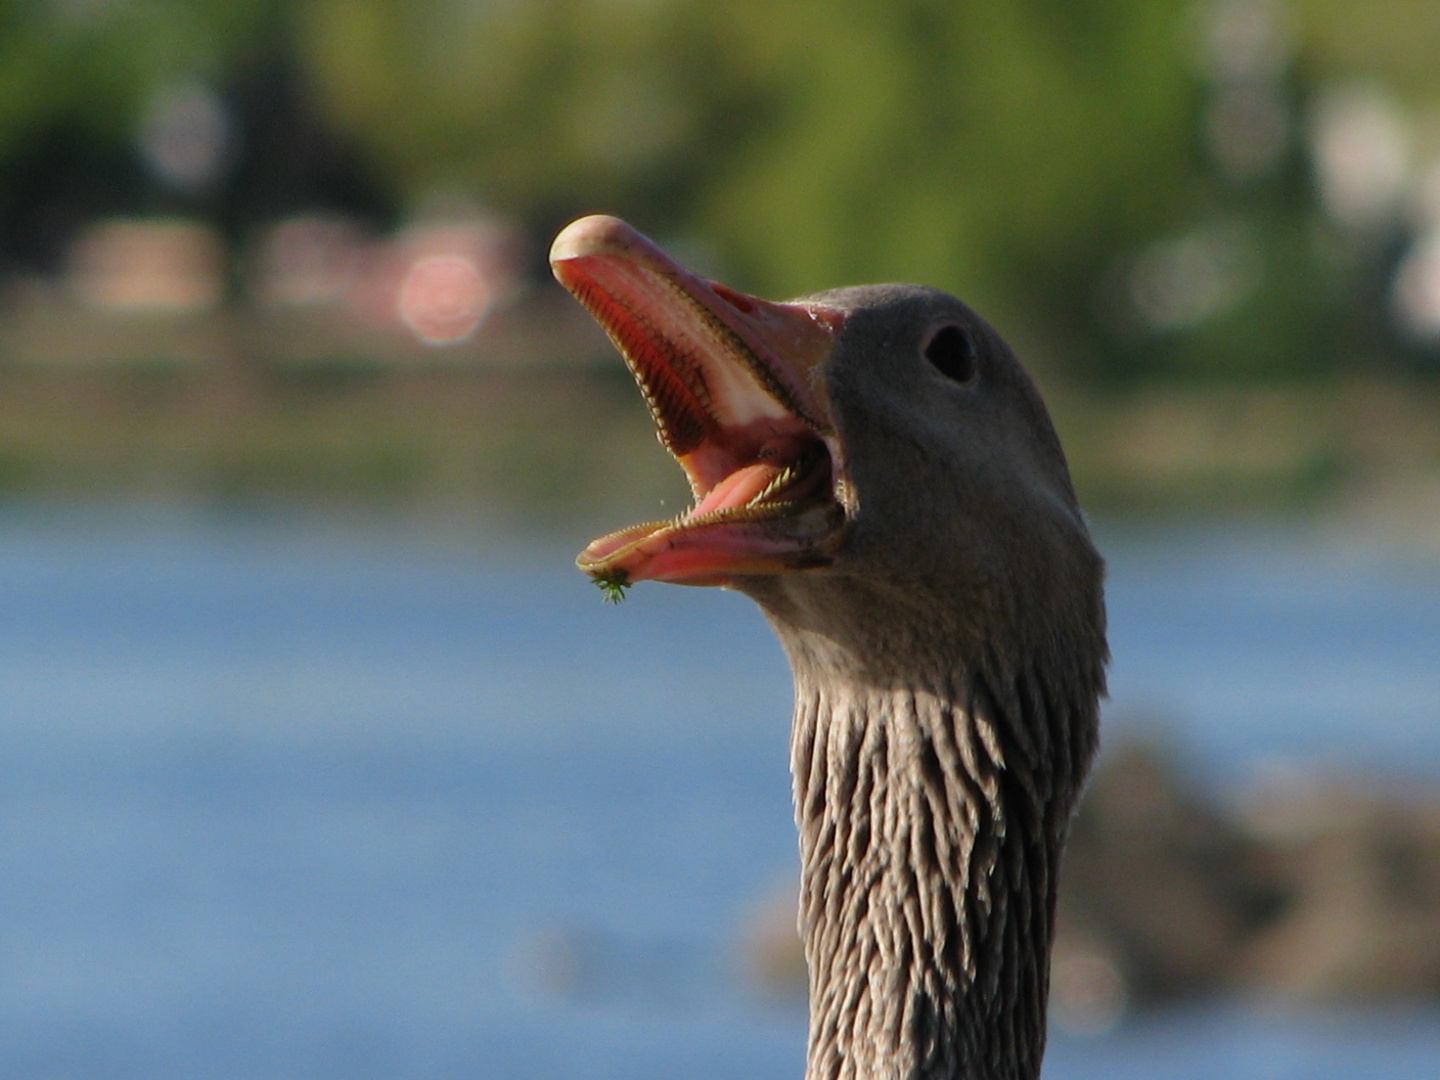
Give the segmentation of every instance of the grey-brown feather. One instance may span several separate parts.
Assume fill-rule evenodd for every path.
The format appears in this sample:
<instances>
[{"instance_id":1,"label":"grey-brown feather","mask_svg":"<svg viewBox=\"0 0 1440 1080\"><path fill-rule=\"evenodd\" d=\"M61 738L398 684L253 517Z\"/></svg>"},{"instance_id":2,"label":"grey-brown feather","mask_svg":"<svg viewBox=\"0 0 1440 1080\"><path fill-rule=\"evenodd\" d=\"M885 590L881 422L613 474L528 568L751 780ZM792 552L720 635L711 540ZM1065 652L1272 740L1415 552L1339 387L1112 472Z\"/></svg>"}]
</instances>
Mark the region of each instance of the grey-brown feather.
<instances>
[{"instance_id":1,"label":"grey-brown feather","mask_svg":"<svg viewBox=\"0 0 1440 1080\"><path fill-rule=\"evenodd\" d=\"M806 1080L1033 1080L1041 1064L1057 869L1067 825L1093 753L1106 658L1101 564L1077 508L1062 453L1039 396L998 336L957 301L931 289L883 287L826 294L852 311L826 379L845 457L851 529L830 570L739 581L761 605L790 657L796 688L792 762L802 867L801 929L810 971L811 1028ZM925 370L920 344L927 329L945 318L961 322L982 346L982 378L973 388L949 389Z\"/></svg>"}]
</instances>

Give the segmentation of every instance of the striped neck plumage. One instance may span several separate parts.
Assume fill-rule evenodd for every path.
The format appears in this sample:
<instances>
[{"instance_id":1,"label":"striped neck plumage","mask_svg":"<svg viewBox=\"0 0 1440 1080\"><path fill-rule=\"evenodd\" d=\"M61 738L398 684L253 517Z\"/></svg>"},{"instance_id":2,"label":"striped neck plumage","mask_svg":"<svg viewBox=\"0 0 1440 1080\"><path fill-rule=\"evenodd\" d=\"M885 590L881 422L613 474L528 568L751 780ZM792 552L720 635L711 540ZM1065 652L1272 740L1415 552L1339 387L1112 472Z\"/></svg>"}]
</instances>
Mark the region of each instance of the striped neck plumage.
<instances>
[{"instance_id":1,"label":"striped neck plumage","mask_svg":"<svg viewBox=\"0 0 1440 1080\"><path fill-rule=\"evenodd\" d=\"M1045 1043L1045 1015L1057 865L1067 825L1094 743L1094 705L1074 711L1034 671L1001 679L962 670L930 679L837 678L836 667L784 633L795 670L797 698L792 740L792 764L802 863L801 929L810 975L810 1031L806 1080L1031 1080L1038 1076Z\"/></svg>"}]
</instances>

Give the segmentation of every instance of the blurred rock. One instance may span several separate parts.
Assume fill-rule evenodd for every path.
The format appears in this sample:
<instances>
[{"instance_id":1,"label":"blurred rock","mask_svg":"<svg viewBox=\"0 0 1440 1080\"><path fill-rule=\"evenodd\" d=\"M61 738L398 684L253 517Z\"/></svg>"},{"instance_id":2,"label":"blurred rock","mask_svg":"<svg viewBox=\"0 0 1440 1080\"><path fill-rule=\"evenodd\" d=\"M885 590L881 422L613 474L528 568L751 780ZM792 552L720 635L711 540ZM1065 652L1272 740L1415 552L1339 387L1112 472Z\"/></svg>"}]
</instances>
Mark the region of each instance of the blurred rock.
<instances>
[{"instance_id":1,"label":"blurred rock","mask_svg":"<svg viewBox=\"0 0 1440 1080\"><path fill-rule=\"evenodd\" d=\"M1233 986L1235 957L1246 942L1275 916L1285 900L1270 854L1184 784L1171 764L1151 746L1131 745L1109 755L1093 779L1073 827L1061 878L1057 950L1062 955L1077 939L1110 956L1125 982L1127 997L1137 1002L1164 1001L1207 993Z\"/></svg>"},{"instance_id":2,"label":"blurred rock","mask_svg":"<svg viewBox=\"0 0 1440 1080\"><path fill-rule=\"evenodd\" d=\"M1277 861L1289 899L1282 917L1256 935L1237 972L1244 984L1264 994L1296 1001L1375 1001L1440 997L1440 802L1432 798L1405 798L1353 778L1295 774L1278 777L1251 794L1242 805L1243 818L1255 836L1262 837Z\"/></svg>"},{"instance_id":3,"label":"blurred rock","mask_svg":"<svg viewBox=\"0 0 1440 1080\"><path fill-rule=\"evenodd\" d=\"M1053 1021L1072 1034L1101 1035L1113 1030L1125 1016L1129 1002L1126 981L1118 965L1119 958L1115 951L1088 941L1073 932L1064 935L1052 955L1050 1008Z\"/></svg>"},{"instance_id":4,"label":"blurred rock","mask_svg":"<svg viewBox=\"0 0 1440 1080\"><path fill-rule=\"evenodd\" d=\"M759 903L746 921L742 934L742 965L746 985L762 997L804 1001L807 994L807 970L797 926L798 906L798 889L792 885L779 887Z\"/></svg>"},{"instance_id":5,"label":"blurred rock","mask_svg":"<svg viewBox=\"0 0 1440 1080\"><path fill-rule=\"evenodd\" d=\"M1056 1024L1076 1034L1103 1034L1121 1021L1128 1010L1206 996L1242 995L1298 1004L1440 999L1440 796L1388 789L1356 779L1290 770L1269 775L1230 808L1189 786L1164 752L1155 746L1134 743L1109 752L1095 775L1074 824L1061 879L1052 973L1051 1011ZM806 972L795 927L795 893L789 889L759 906L744 935L743 951L750 984L767 997L804 998Z\"/></svg>"}]
</instances>

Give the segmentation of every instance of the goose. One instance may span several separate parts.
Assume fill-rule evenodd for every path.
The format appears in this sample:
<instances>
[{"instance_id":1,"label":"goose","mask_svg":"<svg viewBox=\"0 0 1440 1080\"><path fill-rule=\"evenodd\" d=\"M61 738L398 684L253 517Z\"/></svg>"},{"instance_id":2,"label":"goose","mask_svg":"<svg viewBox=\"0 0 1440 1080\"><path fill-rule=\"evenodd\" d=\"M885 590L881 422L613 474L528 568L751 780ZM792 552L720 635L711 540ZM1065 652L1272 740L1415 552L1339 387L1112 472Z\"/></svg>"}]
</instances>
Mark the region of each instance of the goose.
<instances>
[{"instance_id":1,"label":"goose","mask_svg":"<svg viewBox=\"0 0 1440 1080\"><path fill-rule=\"evenodd\" d=\"M677 518L627 527L589 543L577 565L612 594L646 580L736 589L756 601L786 652L795 685L790 764L801 861L799 926L808 968L809 1016L806 1080L1034 1080L1042 1062L1058 866L1070 819L1096 747L1107 661L1102 563L1079 510L1060 443L1036 388L998 333L960 301L934 288L901 284L842 288L783 303L762 300L690 273L631 225L597 214L574 221L557 234L549 254L554 275L603 327L629 366L649 406L659 439L687 474L696 501Z\"/></svg>"}]
</instances>

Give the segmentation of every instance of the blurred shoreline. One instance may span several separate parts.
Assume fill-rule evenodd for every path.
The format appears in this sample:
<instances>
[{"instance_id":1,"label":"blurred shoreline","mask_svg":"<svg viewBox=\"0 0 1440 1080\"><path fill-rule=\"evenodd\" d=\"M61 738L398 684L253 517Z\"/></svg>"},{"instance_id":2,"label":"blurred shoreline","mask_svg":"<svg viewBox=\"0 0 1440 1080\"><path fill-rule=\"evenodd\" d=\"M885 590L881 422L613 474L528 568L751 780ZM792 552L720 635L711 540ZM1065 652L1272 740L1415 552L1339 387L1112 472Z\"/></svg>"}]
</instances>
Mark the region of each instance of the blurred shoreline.
<instances>
[{"instance_id":1,"label":"blurred shoreline","mask_svg":"<svg viewBox=\"0 0 1440 1080\"><path fill-rule=\"evenodd\" d=\"M233 305L192 312L111 312L75 302L62 291L32 283L12 287L0 307L0 497L116 497L357 505L409 512L500 512L532 525L627 511L650 515L687 498L679 473L655 446L649 416L612 349L579 306L550 283L528 285L456 343L429 345L398 325L374 326L332 307L270 309ZM1251 385L1158 382L1118 389L1088 388L1050 378L1038 373L1087 509L1105 516L1144 519L1300 515L1425 549L1440 550L1440 386L1418 377L1372 376Z\"/></svg>"}]
</instances>

